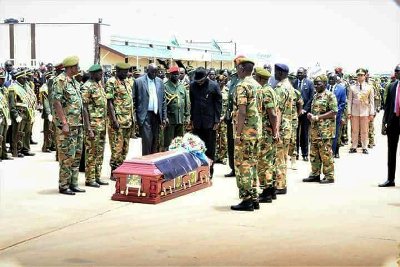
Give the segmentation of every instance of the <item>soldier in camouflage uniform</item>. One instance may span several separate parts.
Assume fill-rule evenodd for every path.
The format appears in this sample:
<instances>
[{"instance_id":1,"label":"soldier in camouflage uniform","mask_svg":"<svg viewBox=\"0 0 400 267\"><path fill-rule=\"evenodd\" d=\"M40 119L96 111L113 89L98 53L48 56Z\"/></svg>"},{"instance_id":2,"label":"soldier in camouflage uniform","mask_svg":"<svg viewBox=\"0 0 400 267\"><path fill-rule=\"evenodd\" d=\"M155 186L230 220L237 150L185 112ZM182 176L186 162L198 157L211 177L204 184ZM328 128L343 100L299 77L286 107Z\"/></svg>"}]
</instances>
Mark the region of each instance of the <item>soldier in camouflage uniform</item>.
<instances>
[{"instance_id":1,"label":"soldier in camouflage uniform","mask_svg":"<svg viewBox=\"0 0 400 267\"><path fill-rule=\"evenodd\" d=\"M83 107L79 84L73 77L78 71L78 67L79 61L78 57L72 56L64 59L63 64L66 70L54 79L53 90L53 104L56 116L56 123L57 149L60 168L59 173L59 193L73 196L76 192L86 192L78 187L79 165L82 153L83 139L83 124L82 115Z\"/></svg>"},{"instance_id":2,"label":"soldier in camouflage uniform","mask_svg":"<svg viewBox=\"0 0 400 267\"><path fill-rule=\"evenodd\" d=\"M0 73L0 161L4 159L12 159L7 156L6 147L6 137L8 125L11 124L10 114L9 109L8 97L7 88L2 85L4 85L5 77L5 73Z\"/></svg>"},{"instance_id":3,"label":"soldier in camouflage uniform","mask_svg":"<svg viewBox=\"0 0 400 267\"><path fill-rule=\"evenodd\" d=\"M116 76L109 79L108 80L105 87L110 123L108 129L109 139L111 150L111 160L110 158L111 174L110 179L115 180L111 172L121 165L125 159L129 150L129 141L134 129L132 128L134 117L134 108L132 94L132 90L127 79L128 70L130 66L126 63L118 63L116 66Z\"/></svg>"},{"instance_id":4,"label":"soldier in camouflage uniform","mask_svg":"<svg viewBox=\"0 0 400 267\"><path fill-rule=\"evenodd\" d=\"M82 99L83 103L83 116L85 128L85 135L84 139L85 145L85 176L86 180L85 185L91 187L100 187L100 185L108 185L108 183L101 180L101 172L103 161L105 143L107 111L107 101L105 92L100 83L103 73L102 68L98 63L89 67L90 79L85 82L81 88Z\"/></svg>"},{"instance_id":5,"label":"soldier in camouflage uniform","mask_svg":"<svg viewBox=\"0 0 400 267\"><path fill-rule=\"evenodd\" d=\"M278 145L277 143L276 162L276 168L274 173L276 181L276 194L286 194L287 192L286 178L287 172L287 159L288 151L292 130L292 111L294 94L293 88L289 81L287 77L289 72L288 66L284 64L275 64L275 78L278 82L275 88L275 92L277 96L277 100L280 119L280 130L279 128L280 138Z\"/></svg>"},{"instance_id":6,"label":"soldier in camouflage uniform","mask_svg":"<svg viewBox=\"0 0 400 267\"><path fill-rule=\"evenodd\" d=\"M375 112L376 110L375 116L381 109L381 91L382 89L379 83L373 79L369 77L369 74L367 69L366 71L366 82L371 85L374 91L374 100ZM369 142L368 147L372 149L375 145L375 136L374 121L370 119L369 124L369 129L368 134Z\"/></svg>"},{"instance_id":7,"label":"soldier in camouflage uniform","mask_svg":"<svg viewBox=\"0 0 400 267\"><path fill-rule=\"evenodd\" d=\"M299 115L300 115L303 108L304 103L299 90L293 88L293 92L292 93L294 97L293 99L292 114L292 130L291 137L289 143L288 155L289 155L291 163L291 169L295 170L297 169L296 164L297 151L296 150L297 129L299 122Z\"/></svg>"},{"instance_id":8,"label":"soldier in camouflage uniform","mask_svg":"<svg viewBox=\"0 0 400 267\"><path fill-rule=\"evenodd\" d=\"M39 95L40 103L42 103L43 107L42 114L42 118L44 122L43 125L43 134L44 138L42 148L42 152L48 153L51 152L51 147L54 146L53 141L53 134L54 134L52 125L53 117L49 101L48 87L48 83L45 83L40 87L39 91ZM47 72L46 74L45 72L46 79L50 77L52 74L51 72Z\"/></svg>"},{"instance_id":9,"label":"soldier in camouflage uniform","mask_svg":"<svg viewBox=\"0 0 400 267\"><path fill-rule=\"evenodd\" d=\"M338 145L339 143L341 147L348 144L348 106L346 105L345 109L342 116L343 124L341 130L340 139L338 139ZM350 83L345 79L344 78L343 71L341 67L337 67L336 69L335 67L335 73L339 78L338 83L342 85L345 88L346 92L346 100L348 97L350 87Z\"/></svg>"},{"instance_id":10,"label":"soldier in camouflage uniform","mask_svg":"<svg viewBox=\"0 0 400 267\"><path fill-rule=\"evenodd\" d=\"M8 89L11 116L12 118L12 137L13 135L11 147L13 157L31 156L35 154L25 151L22 150L25 138L25 135L28 131L28 124L31 120L30 116L33 116L29 109L29 103L28 86L26 82L26 78L27 76L26 71L19 71L15 76L16 82L11 85Z\"/></svg>"},{"instance_id":11,"label":"soldier in camouflage uniform","mask_svg":"<svg viewBox=\"0 0 400 267\"><path fill-rule=\"evenodd\" d=\"M224 119L225 117L226 112L228 104L229 90L227 86L226 85L227 81L227 77L223 75L218 75L216 79L219 84L221 92L222 98L222 109L221 113L222 115L217 133L216 151L215 162L217 163L221 163L226 164L227 154L227 125Z\"/></svg>"},{"instance_id":12,"label":"soldier in camouflage uniform","mask_svg":"<svg viewBox=\"0 0 400 267\"><path fill-rule=\"evenodd\" d=\"M232 210L252 211L259 208L257 185L255 183L257 180L257 141L261 136L261 121L259 116L257 100L257 91L260 86L251 76L255 62L245 58L241 58L237 67L237 73L240 80L235 89L233 117L235 137L235 169L237 184L239 191L239 196L243 201L237 205L231 206Z\"/></svg>"},{"instance_id":13,"label":"soldier in camouflage uniform","mask_svg":"<svg viewBox=\"0 0 400 267\"><path fill-rule=\"evenodd\" d=\"M314 80L314 84L316 92L311 105L311 111L307 116L311 123L311 131L310 135L311 139L310 157L311 167L311 172L308 178L303 179L303 182L318 182L322 184L333 183L334 181L334 163L332 147L332 140L335 135L336 114L338 110L336 96L331 92L326 90L327 78L325 75L319 75ZM324 179L320 180L321 167L324 175Z\"/></svg>"},{"instance_id":14,"label":"soldier in camouflage uniform","mask_svg":"<svg viewBox=\"0 0 400 267\"><path fill-rule=\"evenodd\" d=\"M257 174L260 186L263 190L259 197L259 203L271 203L272 199L276 199L276 197L273 177L276 152L276 145L279 139L278 118L276 113L277 103L276 95L273 89L268 85L268 81L272 74L268 70L261 67L256 67L254 74L254 78L260 85L260 86L257 92L258 106L259 115L262 122L262 135L258 142L258 151Z\"/></svg>"},{"instance_id":15,"label":"soldier in camouflage uniform","mask_svg":"<svg viewBox=\"0 0 400 267\"><path fill-rule=\"evenodd\" d=\"M170 79L165 83L165 95L167 107L167 116L170 123L165 127L164 136L164 145L163 143L164 150L168 150L168 148L172 141L175 137L184 135L184 124L188 122L190 113L189 104L189 96L187 91L183 85L178 82L179 72L179 68L175 66L168 69Z\"/></svg>"}]
</instances>

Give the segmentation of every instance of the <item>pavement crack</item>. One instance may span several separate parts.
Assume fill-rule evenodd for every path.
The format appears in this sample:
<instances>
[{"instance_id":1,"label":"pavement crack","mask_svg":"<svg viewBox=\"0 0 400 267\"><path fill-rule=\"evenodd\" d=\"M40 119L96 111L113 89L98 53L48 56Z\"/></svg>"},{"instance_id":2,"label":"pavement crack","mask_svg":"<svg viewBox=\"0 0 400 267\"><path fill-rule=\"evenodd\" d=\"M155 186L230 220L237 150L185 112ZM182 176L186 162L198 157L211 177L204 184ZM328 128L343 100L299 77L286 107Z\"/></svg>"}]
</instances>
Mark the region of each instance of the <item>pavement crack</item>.
<instances>
[{"instance_id":1,"label":"pavement crack","mask_svg":"<svg viewBox=\"0 0 400 267\"><path fill-rule=\"evenodd\" d=\"M54 229L34 236L17 242L4 247L0 248L0 252L2 252L9 249L19 245L39 238L52 233L62 230L67 228L87 221L103 215L112 211L131 205L131 203L125 203L121 205L114 208L111 208L107 210L98 213L94 215L74 222Z\"/></svg>"}]
</instances>

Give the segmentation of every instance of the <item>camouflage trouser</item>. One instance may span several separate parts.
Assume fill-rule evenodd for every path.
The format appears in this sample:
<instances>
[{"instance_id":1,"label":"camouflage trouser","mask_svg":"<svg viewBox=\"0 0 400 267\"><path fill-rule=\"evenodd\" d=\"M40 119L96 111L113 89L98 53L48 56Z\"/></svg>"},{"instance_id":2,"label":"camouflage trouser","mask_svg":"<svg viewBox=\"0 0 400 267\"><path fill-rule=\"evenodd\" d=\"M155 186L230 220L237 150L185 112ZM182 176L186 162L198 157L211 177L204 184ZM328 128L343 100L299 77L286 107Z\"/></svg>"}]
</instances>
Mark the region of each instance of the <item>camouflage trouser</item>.
<instances>
[{"instance_id":1,"label":"camouflage trouser","mask_svg":"<svg viewBox=\"0 0 400 267\"><path fill-rule=\"evenodd\" d=\"M94 139L89 139L88 134L85 134L85 174L86 182L90 183L100 179L103 161L104 153L105 142L106 130L94 130Z\"/></svg>"},{"instance_id":2,"label":"camouflage trouser","mask_svg":"<svg viewBox=\"0 0 400 267\"><path fill-rule=\"evenodd\" d=\"M58 147L57 143L58 137L58 133L56 124L53 120L52 124L54 131L54 138L53 138L55 142L56 146L55 145L56 149L56 153L55 158L57 162L58 160Z\"/></svg>"},{"instance_id":3,"label":"camouflage trouser","mask_svg":"<svg viewBox=\"0 0 400 267\"><path fill-rule=\"evenodd\" d=\"M260 188L264 189L265 188L274 185L274 180L273 178L275 161L276 157L276 145L273 140L269 140L262 138L258 144L258 152L257 175L259 180Z\"/></svg>"},{"instance_id":4,"label":"camouflage trouser","mask_svg":"<svg viewBox=\"0 0 400 267\"><path fill-rule=\"evenodd\" d=\"M275 175L276 185L277 189L282 189L286 188L287 163L287 158L289 146L290 139L282 139L277 145L276 156L275 171Z\"/></svg>"},{"instance_id":5,"label":"camouflage trouser","mask_svg":"<svg viewBox=\"0 0 400 267\"><path fill-rule=\"evenodd\" d=\"M6 151L6 138L7 130L8 126L6 121L3 115L0 110L0 158L3 158L7 156Z\"/></svg>"},{"instance_id":6,"label":"camouflage trouser","mask_svg":"<svg viewBox=\"0 0 400 267\"><path fill-rule=\"evenodd\" d=\"M131 128L119 128L118 130L114 130L112 127L108 127L109 131L109 141L111 150L111 154L110 165L112 170L113 170L120 166L126 158L127 154L129 150L129 142L131 134Z\"/></svg>"},{"instance_id":7,"label":"camouflage trouser","mask_svg":"<svg viewBox=\"0 0 400 267\"><path fill-rule=\"evenodd\" d=\"M369 121L369 128L368 135L369 141L369 145L375 145L375 136L374 121Z\"/></svg>"},{"instance_id":8,"label":"camouflage trouser","mask_svg":"<svg viewBox=\"0 0 400 267\"><path fill-rule=\"evenodd\" d=\"M239 189L239 197L242 199L250 199L248 198L256 199L258 198L257 187L257 141L248 141L242 141L240 145L235 144L235 160L234 158L235 166L235 170L237 185Z\"/></svg>"},{"instance_id":9,"label":"camouflage trouser","mask_svg":"<svg viewBox=\"0 0 400 267\"><path fill-rule=\"evenodd\" d=\"M311 144L310 155L311 168L311 172L310 176L316 176L320 175L322 166L322 171L326 179L334 179L334 163L332 149L332 139L318 139L316 140L312 140Z\"/></svg>"},{"instance_id":10,"label":"camouflage trouser","mask_svg":"<svg viewBox=\"0 0 400 267\"><path fill-rule=\"evenodd\" d=\"M54 132L53 123L48 120L49 119L44 119L43 124L43 138L44 136L43 142L42 151L44 151L52 147L53 147L54 136Z\"/></svg>"},{"instance_id":11,"label":"camouflage trouser","mask_svg":"<svg viewBox=\"0 0 400 267\"><path fill-rule=\"evenodd\" d=\"M293 122L292 120L292 130L291 137L289 143L288 153L289 157L296 156L297 156L296 146L297 132L298 124L298 120L294 120Z\"/></svg>"},{"instance_id":12,"label":"camouflage trouser","mask_svg":"<svg viewBox=\"0 0 400 267\"><path fill-rule=\"evenodd\" d=\"M164 133L164 142L163 147L167 150L173 139L178 136L183 136L184 130L184 125L182 124L170 124L166 126Z\"/></svg>"},{"instance_id":13,"label":"camouflage trouser","mask_svg":"<svg viewBox=\"0 0 400 267\"><path fill-rule=\"evenodd\" d=\"M222 122L220 125L218 131L217 129L216 153L215 160L218 161L222 161L226 160L227 156L227 126L225 122Z\"/></svg>"},{"instance_id":14,"label":"camouflage trouser","mask_svg":"<svg viewBox=\"0 0 400 267\"><path fill-rule=\"evenodd\" d=\"M61 129L57 127L56 129L57 135L57 145L59 164L60 168L59 173L59 189L62 190L72 186L78 186L79 165L81 157L82 152L83 140L83 126L70 127L70 132L68 135L64 135Z\"/></svg>"}]
</instances>

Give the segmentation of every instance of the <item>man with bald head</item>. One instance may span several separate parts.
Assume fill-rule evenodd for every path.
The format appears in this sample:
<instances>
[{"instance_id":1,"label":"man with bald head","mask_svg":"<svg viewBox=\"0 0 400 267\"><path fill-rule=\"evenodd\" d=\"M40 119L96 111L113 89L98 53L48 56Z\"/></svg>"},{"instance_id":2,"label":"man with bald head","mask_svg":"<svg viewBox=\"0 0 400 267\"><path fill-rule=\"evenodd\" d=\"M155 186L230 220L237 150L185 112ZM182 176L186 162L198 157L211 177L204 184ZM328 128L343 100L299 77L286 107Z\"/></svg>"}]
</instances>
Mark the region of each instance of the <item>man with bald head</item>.
<instances>
[{"instance_id":1,"label":"man with bald head","mask_svg":"<svg viewBox=\"0 0 400 267\"><path fill-rule=\"evenodd\" d=\"M138 122L140 135L142 139L142 155L146 155L158 152L157 150L160 125L164 127L168 121L166 110L165 89L163 81L157 77L157 71L158 69L156 64L152 63L147 67L147 74L135 80L134 88L135 98L135 102L137 121Z\"/></svg>"}]
</instances>

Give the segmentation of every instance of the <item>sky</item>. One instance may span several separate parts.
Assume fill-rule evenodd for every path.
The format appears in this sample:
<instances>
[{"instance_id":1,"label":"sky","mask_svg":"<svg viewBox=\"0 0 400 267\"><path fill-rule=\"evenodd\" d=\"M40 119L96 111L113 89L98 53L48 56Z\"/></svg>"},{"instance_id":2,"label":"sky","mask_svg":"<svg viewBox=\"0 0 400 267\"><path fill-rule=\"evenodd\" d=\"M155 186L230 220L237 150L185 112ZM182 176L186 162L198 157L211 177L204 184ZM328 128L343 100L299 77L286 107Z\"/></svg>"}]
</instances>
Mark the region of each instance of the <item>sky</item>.
<instances>
[{"instance_id":1,"label":"sky","mask_svg":"<svg viewBox=\"0 0 400 267\"><path fill-rule=\"evenodd\" d=\"M104 26L103 42L111 34L167 41L176 36L178 40L208 41L212 39L219 41L233 41L237 43L237 53L245 55L258 52L272 55L271 63L286 62L293 71L301 66L310 67L320 64L323 69L331 69L338 65L353 73L357 67L365 67L375 73L390 73L400 61L400 5L393 0L338 0L334 1L312 0L267 0L233 1L223 0L212 0L193 1L189 0L163 1L150 0L146 1L99 0L95 1L62 0L54 1L0 0L0 20L11 17L18 18L24 17L25 22L97 22L100 17L109 26ZM0 31L0 51L2 46L1 35L9 32ZM75 33L78 40L88 38Z\"/></svg>"}]
</instances>

